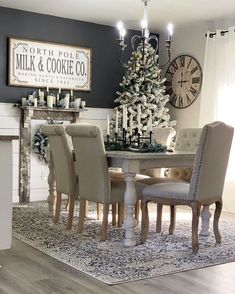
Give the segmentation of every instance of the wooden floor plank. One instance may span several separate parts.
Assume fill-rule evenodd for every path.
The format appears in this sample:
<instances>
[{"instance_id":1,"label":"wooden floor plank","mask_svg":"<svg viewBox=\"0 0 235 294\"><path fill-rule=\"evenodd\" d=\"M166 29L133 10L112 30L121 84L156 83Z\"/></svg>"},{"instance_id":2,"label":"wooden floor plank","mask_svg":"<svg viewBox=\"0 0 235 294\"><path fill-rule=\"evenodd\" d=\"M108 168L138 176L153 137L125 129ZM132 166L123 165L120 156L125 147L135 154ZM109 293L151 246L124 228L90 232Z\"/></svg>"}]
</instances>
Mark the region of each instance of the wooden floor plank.
<instances>
[{"instance_id":1,"label":"wooden floor plank","mask_svg":"<svg viewBox=\"0 0 235 294\"><path fill-rule=\"evenodd\" d=\"M16 239L13 239L13 245L11 250L0 251L0 263L4 266L0 271L0 294L50 294L54 293L63 294L77 293L86 294L107 294L138 294L142 293L153 294L169 293L180 294L184 293L197 294L209 293L218 294L234 294L235 284L235 263L232 263L179 273L132 282L117 285L109 286L54 259Z\"/></svg>"}]
</instances>

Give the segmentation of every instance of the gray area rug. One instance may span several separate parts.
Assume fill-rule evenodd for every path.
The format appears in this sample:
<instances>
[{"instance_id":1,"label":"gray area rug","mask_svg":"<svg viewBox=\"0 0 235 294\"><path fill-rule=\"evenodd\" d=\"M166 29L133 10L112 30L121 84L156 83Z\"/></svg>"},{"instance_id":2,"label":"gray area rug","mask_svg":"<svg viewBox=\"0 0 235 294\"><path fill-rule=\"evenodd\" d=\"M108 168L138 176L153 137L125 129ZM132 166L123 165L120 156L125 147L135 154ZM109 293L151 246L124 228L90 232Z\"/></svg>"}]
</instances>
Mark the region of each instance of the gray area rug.
<instances>
[{"instance_id":1,"label":"gray area rug","mask_svg":"<svg viewBox=\"0 0 235 294\"><path fill-rule=\"evenodd\" d=\"M205 267L235 261L235 222L221 219L220 225L220 229L222 236L222 245L216 245L213 233L210 237L200 239L199 253L196 255L192 254L191 245L191 228L190 213L187 212L176 221L176 229L174 237L167 235L169 222L163 220L163 231L160 235L155 233L155 216L153 215L150 226L150 230L147 242L143 245L138 244L134 247L127 247L123 244L124 234L124 230L120 228L114 228L110 225L108 231L108 240L104 242L99 242L101 223L100 221L95 220L95 206L89 206L91 218L86 219L84 233L79 236L76 232L78 211L75 212L74 225L72 231L65 231L65 225L67 217L67 212L63 210L60 224L54 225L52 221L48 216L47 207L47 203L43 202L37 202L26 206L16 205L13 210L13 235L19 239L39 250L93 277L110 285L158 276L183 271ZM140 228L138 228L136 233L137 243L140 237Z\"/></svg>"}]
</instances>

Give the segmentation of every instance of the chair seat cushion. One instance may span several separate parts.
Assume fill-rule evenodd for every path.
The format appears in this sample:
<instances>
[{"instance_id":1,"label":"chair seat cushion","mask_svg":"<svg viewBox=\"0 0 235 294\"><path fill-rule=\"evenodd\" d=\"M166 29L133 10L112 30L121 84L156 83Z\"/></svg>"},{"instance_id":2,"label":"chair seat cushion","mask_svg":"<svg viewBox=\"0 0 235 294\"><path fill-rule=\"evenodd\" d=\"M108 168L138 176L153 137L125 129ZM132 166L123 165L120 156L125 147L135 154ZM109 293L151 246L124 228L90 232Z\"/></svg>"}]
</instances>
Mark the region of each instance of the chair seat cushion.
<instances>
[{"instance_id":1,"label":"chair seat cushion","mask_svg":"<svg viewBox=\"0 0 235 294\"><path fill-rule=\"evenodd\" d=\"M159 198L170 199L182 200L187 201L191 201L194 199L193 198L189 196L189 183L175 183L171 182L173 183L163 183L151 185L146 187L143 191L143 197L146 197L155 199Z\"/></svg>"},{"instance_id":2,"label":"chair seat cushion","mask_svg":"<svg viewBox=\"0 0 235 294\"><path fill-rule=\"evenodd\" d=\"M119 179L123 180L125 179L124 174L122 171L117 170L113 169L109 169L109 174L111 179ZM137 174L136 176L136 180L140 180L142 179L149 178L149 176L140 174Z\"/></svg>"},{"instance_id":3,"label":"chair seat cushion","mask_svg":"<svg viewBox=\"0 0 235 294\"><path fill-rule=\"evenodd\" d=\"M183 183L187 182L183 180L182 179L166 177L150 177L152 178L147 178L139 179L138 182L145 183L143 184L150 185L164 183Z\"/></svg>"},{"instance_id":4,"label":"chair seat cushion","mask_svg":"<svg viewBox=\"0 0 235 294\"><path fill-rule=\"evenodd\" d=\"M112 203L119 202L123 202L124 200L124 195L126 187L126 184L124 180L115 178L116 179L112 179L111 177L111 201ZM147 186L145 184L136 182L135 185L137 197L137 199L140 199L142 195L142 193L143 189Z\"/></svg>"}]
</instances>

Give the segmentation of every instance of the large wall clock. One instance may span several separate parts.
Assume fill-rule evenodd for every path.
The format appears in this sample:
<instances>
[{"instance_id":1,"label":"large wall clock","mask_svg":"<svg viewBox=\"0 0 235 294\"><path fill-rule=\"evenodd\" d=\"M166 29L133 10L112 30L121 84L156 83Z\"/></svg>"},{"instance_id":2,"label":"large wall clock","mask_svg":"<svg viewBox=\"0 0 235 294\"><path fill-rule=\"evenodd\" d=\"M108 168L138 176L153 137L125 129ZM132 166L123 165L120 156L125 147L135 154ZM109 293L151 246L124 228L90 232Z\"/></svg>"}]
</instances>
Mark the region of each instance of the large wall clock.
<instances>
[{"instance_id":1,"label":"large wall clock","mask_svg":"<svg viewBox=\"0 0 235 294\"><path fill-rule=\"evenodd\" d=\"M202 71L200 65L194 57L187 55L181 55L173 60L170 64L167 70L166 75L166 94L170 95L169 101L171 105L177 108L184 108L190 105L194 102L198 95L200 91L202 82Z\"/></svg>"}]
</instances>

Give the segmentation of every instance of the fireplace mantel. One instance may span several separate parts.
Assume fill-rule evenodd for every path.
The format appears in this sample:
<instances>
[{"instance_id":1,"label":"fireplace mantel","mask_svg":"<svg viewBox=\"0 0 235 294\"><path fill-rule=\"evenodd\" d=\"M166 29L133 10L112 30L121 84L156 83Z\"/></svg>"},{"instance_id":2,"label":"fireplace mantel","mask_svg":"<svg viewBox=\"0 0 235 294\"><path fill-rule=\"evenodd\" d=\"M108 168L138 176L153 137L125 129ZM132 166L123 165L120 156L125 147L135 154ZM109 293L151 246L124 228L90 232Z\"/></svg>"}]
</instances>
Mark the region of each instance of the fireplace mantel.
<instances>
[{"instance_id":1,"label":"fireplace mantel","mask_svg":"<svg viewBox=\"0 0 235 294\"><path fill-rule=\"evenodd\" d=\"M26 202L30 202L30 181L31 159L31 119L43 120L47 120L70 121L70 123L75 123L78 121L80 112L84 111L83 109L69 108L70 109L51 108L35 107L25 106L21 108L21 112L20 135L20 163L19 186L19 203Z\"/></svg>"}]
</instances>

